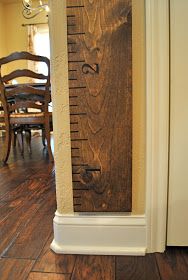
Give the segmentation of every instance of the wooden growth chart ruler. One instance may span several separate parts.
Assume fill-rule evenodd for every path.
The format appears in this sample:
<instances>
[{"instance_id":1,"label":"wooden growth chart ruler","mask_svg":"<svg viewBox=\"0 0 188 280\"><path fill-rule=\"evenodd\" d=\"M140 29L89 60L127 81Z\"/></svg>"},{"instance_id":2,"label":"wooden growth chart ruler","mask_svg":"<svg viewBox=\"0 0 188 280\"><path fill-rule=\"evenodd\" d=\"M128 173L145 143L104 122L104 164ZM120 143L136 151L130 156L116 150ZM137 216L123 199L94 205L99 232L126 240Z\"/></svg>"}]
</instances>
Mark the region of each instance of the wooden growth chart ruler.
<instances>
[{"instance_id":1,"label":"wooden growth chart ruler","mask_svg":"<svg viewBox=\"0 0 188 280\"><path fill-rule=\"evenodd\" d=\"M67 0L68 57L69 63L69 83L70 105L71 135L73 192L74 196L74 210L78 212L122 212L131 211L132 199L132 13L131 0Z\"/></svg>"}]
</instances>

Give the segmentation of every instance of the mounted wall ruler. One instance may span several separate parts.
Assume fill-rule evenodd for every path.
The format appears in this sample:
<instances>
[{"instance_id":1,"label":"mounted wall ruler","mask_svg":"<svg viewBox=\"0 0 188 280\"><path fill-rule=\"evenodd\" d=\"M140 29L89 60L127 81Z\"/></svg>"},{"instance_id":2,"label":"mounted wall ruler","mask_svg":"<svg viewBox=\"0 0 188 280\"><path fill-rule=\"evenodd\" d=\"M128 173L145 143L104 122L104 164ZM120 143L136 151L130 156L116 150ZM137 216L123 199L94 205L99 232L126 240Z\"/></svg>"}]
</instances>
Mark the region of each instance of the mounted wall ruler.
<instances>
[{"instance_id":1,"label":"mounted wall ruler","mask_svg":"<svg viewBox=\"0 0 188 280\"><path fill-rule=\"evenodd\" d=\"M70 101L72 162L73 178L74 210L78 212L122 212L131 211L132 199L132 9L130 0L67 0L68 53L69 65L69 85Z\"/></svg>"}]
</instances>

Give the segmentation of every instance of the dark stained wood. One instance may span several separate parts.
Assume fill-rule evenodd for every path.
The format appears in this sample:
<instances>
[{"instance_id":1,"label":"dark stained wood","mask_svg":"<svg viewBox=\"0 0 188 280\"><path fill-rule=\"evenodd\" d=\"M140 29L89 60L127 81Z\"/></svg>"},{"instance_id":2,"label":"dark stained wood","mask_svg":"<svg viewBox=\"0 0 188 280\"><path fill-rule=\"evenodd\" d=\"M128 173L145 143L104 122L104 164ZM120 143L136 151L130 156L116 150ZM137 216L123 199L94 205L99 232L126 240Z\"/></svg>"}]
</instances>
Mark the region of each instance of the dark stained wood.
<instances>
[{"instance_id":1,"label":"dark stained wood","mask_svg":"<svg viewBox=\"0 0 188 280\"><path fill-rule=\"evenodd\" d=\"M116 257L116 280L152 280L160 280L160 276L158 271L156 262L154 254L149 254L143 257L142 256L138 257L127 257L129 256L121 257Z\"/></svg>"},{"instance_id":2,"label":"dark stained wood","mask_svg":"<svg viewBox=\"0 0 188 280\"><path fill-rule=\"evenodd\" d=\"M171 247L173 248L168 248L168 250L163 254L156 254L156 257L160 273L161 277L161 280L187 280L188 278L188 265L183 256L182 255L181 248L175 248Z\"/></svg>"},{"instance_id":3,"label":"dark stained wood","mask_svg":"<svg viewBox=\"0 0 188 280\"><path fill-rule=\"evenodd\" d=\"M75 15L75 17L68 17L68 44L69 66L69 80L71 127L72 157L73 174L74 196L80 198L79 202L74 202L74 207L75 211L131 211L132 193L132 80L132 27L131 0L114 0L110 1L102 0L98 1L80 0L67 0L67 15ZM82 7L70 8L75 5Z\"/></svg>"},{"instance_id":4,"label":"dark stained wood","mask_svg":"<svg viewBox=\"0 0 188 280\"><path fill-rule=\"evenodd\" d=\"M35 214L31 221L21 230L18 236L14 241L11 246L6 252L3 256L5 257L18 258L37 259L50 235L52 228L54 214L56 209L55 196L53 192L49 192L47 199L48 203L44 202L39 209Z\"/></svg>"},{"instance_id":5,"label":"dark stained wood","mask_svg":"<svg viewBox=\"0 0 188 280\"><path fill-rule=\"evenodd\" d=\"M32 168L28 173L28 167L26 168L23 164L21 168L19 168L19 162L17 166L17 168L15 165L11 165L11 164L5 167L3 170L1 168L0 175L0 199L3 199L3 196L13 189L14 189L27 179L30 175L31 177Z\"/></svg>"},{"instance_id":6,"label":"dark stained wood","mask_svg":"<svg viewBox=\"0 0 188 280\"><path fill-rule=\"evenodd\" d=\"M39 216L41 217L45 216L44 221L42 221L43 227L42 231L43 239L46 234L46 239L42 240L39 239L38 244L42 246L37 249L39 254L43 247L52 229L52 221L56 206L55 199L55 186L54 167L45 160L45 154L43 160L40 159L41 154L36 152L41 145L41 141L40 137L32 139L36 146L32 156L20 159L20 153L11 154L10 159L15 160L15 163L11 162L8 166L0 167L0 174L1 180L6 186L6 180L9 186L4 193L4 195L0 201L0 205L2 206L0 213L0 255L5 254L18 237L21 231L27 229L29 234L33 231L33 235L31 234L30 238L33 243L30 249L34 248L35 241L33 240L36 233L36 222L37 216L35 216L39 209ZM21 169L23 174L21 184L19 184L19 174L21 174ZM16 173L17 175L18 186L16 183ZM49 229L50 230L45 233L45 229ZM29 246L26 240L27 246L25 244L23 247ZM46 217L44 212L46 208ZM45 223L45 218L48 221ZM45 176L43 175L45 171Z\"/></svg>"},{"instance_id":7,"label":"dark stained wood","mask_svg":"<svg viewBox=\"0 0 188 280\"><path fill-rule=\"evenodd\" d=\"M30 219L35 215L40 206L39 204L30 203L27 201L20 207L13 213L0 223L0 251L4 254L8 247L24 227L25 225L29 223Z\"/></svg>"},{"instance_id":8,"label":"dark stained wood","mask_svg":"<svg viewBox=\"0 0 188 280\"><path fill-rule=\"evenodd\" d=\"M11 152L7 166L0 167L0 193L6 183L9 186L3 191L3 195L0 199L0 237L0 255L4 255L15 246L18 246L18 254L25 246L31 254L30 256L25 254L26 259L0 258L0 279L5 280L24 279L28 279L28 273L30 280L57 280L61 279L65 280L69 279L74 280L112 280L148 280L146 279L155 280L188 280L188 248L167 248L166 254L149 254L144 257L92 256L58 255L52 252L49 247L53 236L50 236L45 244L41 240L42 238L47 239L47 234L51 235L53 231L51 214L54 210L52 201L55 196L54 190L55 186L54 166L47 161L46 154L41 152L43 148L42 145L41 137L34 137L33 141L34 147L32 155L25 154L24 159L16 149ZM36 243L39 244L41 252L39 257L35 260L27 259L32 255L38 256L40 250L34 246L36 238ZM43 223L44 227L38 225L42 232L38 237L37 221L40 220L36 217L39 213L41 219L38 224ZM48 226L41 220L46 218L44 210L48 217ZM25 175L21 181L18 180L22 170ZM79 198L75 198L75 202L79 203ZM19 248L18 240L22 243ZM28 236L28 238L21 238L21 236ZM158 263L155 261L157 256ZM1 138L0 140L0 149L1 147ZM31 243L31 248L28 247ZM16 180L16 173L18 175Z\"/></svg>"},{"instance_id":9,"label":"dark stained wood","mask_svg":"<svg viewBox=\"0 0 188 280\"><path fill-rule=\"evenodd\" d=\"M32 271L43 272L70 274L72 273L75 264L76 256L74 255L60 255L56 254L50 249L50 245L53 239L53 236L51 236L45 246L35 264L32 270Z\"/></svg>"},{"instance_id":10,"label":"dark stained wood","mask_svg":"<svg viewBox=\"0 0 188 280\"><path fill-rule=\"evenodd\" d=\"M70 278L71 280L70 275L57 274L45 273L31 272L29 275L28 280L70 280Z\"/></svg>"},{"instance_id":11,"label":"dark stained wood","mask_svg":"<svg viewBox=\"0 0 188 280\"><path fill-rule=\"evenodd\" d=\"M24 179L27 175L27 174L31 173L34 168L37 170L41 170L47 166L49 157L47 152L39 142L40 141L42 140L38 133L36 133L32 138L31 144L32 152L30 153L28 152L25 141L23 142L24 146L24 154L21 154L20 151L19 147L17 144L16 146L11 148L11 154L10 152L9 158L6 165L3 166L0 162L0 178L6 182L13 181L11 180L15 179L15 184L19 178L23 176ZM0 147L2 151L2 149L4 144L4 140L0 137ZM1 189L6 188L4 183L0 181L0 185ZM53 146L53 136L51 142ZM24 173L20 176L21 172ZM6 178L10 180L6 181ZM7 176L4 174L6 172ZM11 185L10 183L10 187L11 189ZM13 188L14 184L12 184ZM10 174L7 173L10 172Z\"/></svg>"},{"instance_id":12,"label":"dark stained wood","mask_svg":"<svg viewBox=\"0 0 188 280\"><path fill-rule=\"evenodd\" d=\"M0 259L0 279L3 280L12 280L16 279L23 280L27 279L27 277L32 267L34 262L30 260L9 259Z\"/></svg>"},{"instance_id":13,"label":"dark stained wood","mask_svg":"<svg viewBox=\"0 0 188 280\"><path fill-rule=\"evenodd\" d=\"M77 279L84 280L115 280L115 257L109 256L77 256L77 260L76 261L74 270L72 275L71 280L79 280Z\"/></svg>"},{"instance_id":14,"label":"dark stained wood","mask_svg":"<svg viewBox=\"0 0 188 280\"><path fill-rule=\"evenodd\" d=\"M15 181L12 182L12 189L11 186L9 190L6 194L1 200L0 203L0 222L1 222L9 215L13 212L15 212L21 207L24 205L25 201L27 201L32 202L30 201L36 202L37 200L37 204L42 203L44 200L44 196L47 195L50 190L51 189L55 191L55 186L53 172L52 173L49 171L42 179L39 172L35 172L35 175L32 175L34 171L31 169L25 177L25 181L24 181L20 184L14 186ZM31 175L33 179L28 179Z\"/></svg>"},{"instance_id":15,"label":"dark stained wood","mask_svg":"<svg viewBox=\"0 0 188 280\"><path fill-rule=\"evenodd\" d=\"M188 267L188 247L182 247L180 251L182 256L183 256L184 259ZM179 251L179 248L176 248L177 252Z\"/></svg>"}]
</instances>

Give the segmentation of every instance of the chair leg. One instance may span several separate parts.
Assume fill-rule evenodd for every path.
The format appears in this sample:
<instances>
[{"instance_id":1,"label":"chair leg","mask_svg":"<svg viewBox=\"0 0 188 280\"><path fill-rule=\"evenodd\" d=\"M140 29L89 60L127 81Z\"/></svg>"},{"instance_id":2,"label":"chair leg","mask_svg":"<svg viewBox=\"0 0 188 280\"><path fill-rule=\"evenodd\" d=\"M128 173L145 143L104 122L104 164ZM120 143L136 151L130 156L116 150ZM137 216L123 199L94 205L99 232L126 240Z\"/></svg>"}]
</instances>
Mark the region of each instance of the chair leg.
<instances>
[{"instance_id":1,"label":"chair leg","mask_svg":"<svg viewBox=\"0 0 188 280\"><path fill-rule=\"evenodd\" d=\"M23 135L23 131L21 130L22 131L18 131L17 134L18 143L22 156L24 154L24 150Z\"/></svg>"},{"instance_id":2,"label":"chair leg","mask_svg":"<svg viewBox=\"0 0 188 280\"><path fill-rule=\"evenodd\" d=\"M5 142L3 154L2 161L5 165L7 161L10 153L11 145L11 128L9 124L6 124L6 131Z\"/></svg>"},{"instance_id":3,"label":"chair leg","mask_svg":"<svg viewBox=\"0 0 188 280\"><path fill-rule=\"evenodd\" d=\"M44 148L46 146L45 139L46 139L45 134L45 130L46 129L42 128L42 141Z\"/></svg>"},{"instance_id":4,"label":"chair leg","mask_svg":"<svg viewBox=\"0 0 188 280\"><path fill-rule=\"evenodd\" d=\"M17 137L16 139L16 134L14 130L12 130L12 144L15 149L16 145L16 141Z\"/></svg>"},{"instance_id":5,"label":"chair leg","mask_svg":"<svg viewBox=\"0 0 188 280\"><path fill-rule=\"evenodd\" d=\"M31 146L31 130L30 129L26 129L25 132L26 141L28 149L30 154L32 153Z\"/></svg>"},{"instance_id":6,"label":"chair leg","mask_svg":"<svg viewBox=\"0 0 188 280\"><path fill-rule=\"evenodd\" d=\"M46 119L45 122L44 127L45 125L45 135L47 142L47 147L50 161L52 161L53 163L54 158L53 160L53 156L51 148L50 137L51 139L50 134L50 126L49 119Z\"/></svg>"}]
</instances>

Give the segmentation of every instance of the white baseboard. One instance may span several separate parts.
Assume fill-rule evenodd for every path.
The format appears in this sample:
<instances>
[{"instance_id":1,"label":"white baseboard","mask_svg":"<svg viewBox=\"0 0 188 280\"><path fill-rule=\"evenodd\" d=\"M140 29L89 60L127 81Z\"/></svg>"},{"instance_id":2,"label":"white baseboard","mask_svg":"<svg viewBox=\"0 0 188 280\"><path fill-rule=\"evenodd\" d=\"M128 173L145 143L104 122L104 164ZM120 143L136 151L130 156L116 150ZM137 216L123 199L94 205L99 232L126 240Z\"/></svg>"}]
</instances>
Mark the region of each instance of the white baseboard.
<instances>
[{"instance_id":1,"label":"white baseboard","mask_svg":"<svg viewBox=\"0 0 188 280\"><path fill-rule=\"evenodd\" d=\"M84 254L107 255L145 255L146 251L146 221L145 216L122 215L120 214L111 216L109 215L95 215L79 214L75 213L75 215L60 215L57 211L54 220L54 239L51 245L51 249L55 252L61 254Z\"/></svg>"}]
</instances>

